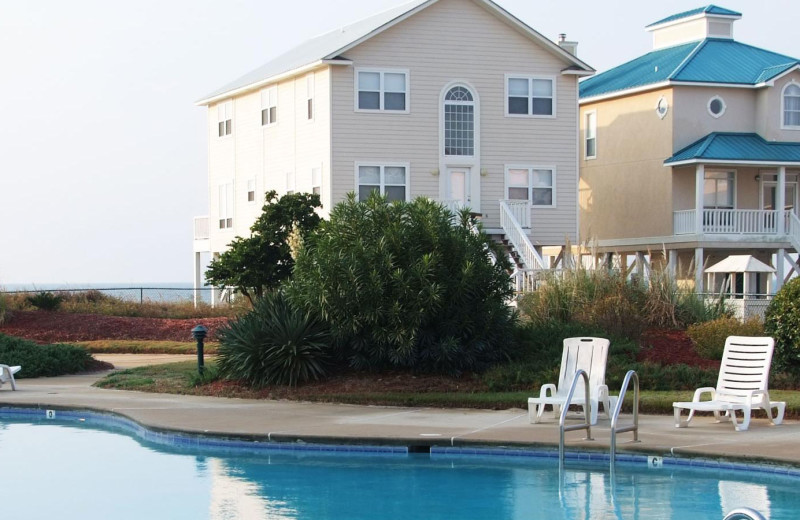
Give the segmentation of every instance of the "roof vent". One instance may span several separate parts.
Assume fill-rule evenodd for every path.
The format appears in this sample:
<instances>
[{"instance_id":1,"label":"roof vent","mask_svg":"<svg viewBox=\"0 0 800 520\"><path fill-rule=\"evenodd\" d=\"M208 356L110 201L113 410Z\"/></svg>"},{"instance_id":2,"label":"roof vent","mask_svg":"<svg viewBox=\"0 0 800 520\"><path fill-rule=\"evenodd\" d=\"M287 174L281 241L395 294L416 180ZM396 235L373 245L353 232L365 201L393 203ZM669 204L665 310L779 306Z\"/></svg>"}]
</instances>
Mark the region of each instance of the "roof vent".
<instances>
[{"instance_id":1,"label":"roof vent","mask_svg":"<svg viewBox=\"0 0 800 520\"><path fill-rule=\"evenodd\" d=\"M563 49L573 55L577 57L577 50L578 42L572 41L566 41L566 33L560 33L559 38L557 44Z\"/></svg>"}]
</instances>

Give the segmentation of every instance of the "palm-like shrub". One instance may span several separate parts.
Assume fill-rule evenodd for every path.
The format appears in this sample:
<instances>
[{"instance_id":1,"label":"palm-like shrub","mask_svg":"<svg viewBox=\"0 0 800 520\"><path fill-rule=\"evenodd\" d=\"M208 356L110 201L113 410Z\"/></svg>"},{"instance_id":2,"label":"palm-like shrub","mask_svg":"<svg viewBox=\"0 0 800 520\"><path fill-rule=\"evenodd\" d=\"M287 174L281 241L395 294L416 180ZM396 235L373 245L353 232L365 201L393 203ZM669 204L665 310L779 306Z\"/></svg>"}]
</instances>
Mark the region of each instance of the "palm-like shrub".
<instances>
[{"instance_id":1,"label":"palm-like shrub","mask_svg":"<svg viewBox=\"0 0 800 520\"><path fill-rule=\"evenodd\" d=\"M359 203L351 193L347 199L333 208L329 221L307 240L296 261L293 277L288 289L290 298L299 305L322 316L329 324L342 354L352 366L376 368L399 367L438 372L453 372L480 368L504 357L511 344L515 315L505 302L513 295L508 272L509 264L487 235L477 230L476 224L466 212L456 216L438 203L422 198L409 202L389 202L376 194Z\"/></svg>"},{"instance_id":2,"label":"palm-like shrub","mask_svg":"<svg viewBox=\"0 0 800 520\"><path fill-rule=\"evenodd\" d=\"M777 368L784 369L795 374L800 374L800 278L794 278L779 290L769 305L765 314L765 332L775 339L775 364Z\"/></svg>"},{"instance_id":3,"label":"palm-like shrub","mask_svg":"<svg viewBox=\"0 0 800 520\"><path fill-rule=\"evenodd\" d=\"M294 385L323 377L330 358L329 337L327 326L312 315L291 305L281 291L267 294L255 302L253 310L218 330L217 334L220 344L218 352L218 366L220 374L231 379L242 380L255 387L262 387L269 384Z\"/></svg>"}]
</instances>

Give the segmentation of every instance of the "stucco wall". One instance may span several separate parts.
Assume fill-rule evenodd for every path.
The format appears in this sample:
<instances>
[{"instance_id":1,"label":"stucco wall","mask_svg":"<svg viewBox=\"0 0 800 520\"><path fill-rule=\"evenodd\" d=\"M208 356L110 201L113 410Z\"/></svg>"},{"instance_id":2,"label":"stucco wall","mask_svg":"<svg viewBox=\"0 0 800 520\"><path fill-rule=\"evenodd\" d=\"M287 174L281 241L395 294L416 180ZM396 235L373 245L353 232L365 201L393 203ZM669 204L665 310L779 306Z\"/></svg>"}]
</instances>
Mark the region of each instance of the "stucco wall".
<instances>
[{"instance_id":1,"label":"stucco wall","mask_svg":"<svg viewBox=\"0 0 800 520\"><path fill-rule=\"evenodd\" d=\"M675 151L679 150L712 132L756 132L756 92L751 89L679 86L674 89L674 147ZM708 110L708 103L715 96L722 98L726 107L724 113L718 118L713 117Z\"/></svg>"}]
</instances>

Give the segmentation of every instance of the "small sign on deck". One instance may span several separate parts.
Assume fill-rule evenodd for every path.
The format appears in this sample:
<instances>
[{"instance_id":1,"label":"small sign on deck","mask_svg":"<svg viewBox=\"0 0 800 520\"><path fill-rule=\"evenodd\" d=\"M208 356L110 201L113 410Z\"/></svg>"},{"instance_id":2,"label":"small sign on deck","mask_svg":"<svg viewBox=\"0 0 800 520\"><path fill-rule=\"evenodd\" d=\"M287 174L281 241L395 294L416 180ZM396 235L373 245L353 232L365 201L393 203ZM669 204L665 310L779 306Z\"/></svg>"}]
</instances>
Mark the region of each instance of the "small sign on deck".
<instances>
[{"instance_id":1,"label":"small sign on deck","mask_svg":"<svg viewBox=\"0 0 800 520\"><path fill-rule=\"evenodd\" d=\"M647 462L648 464L648 468L651 469L655 469L662 468L663 464L663 458L659 456L648 456Z\"/></svg>"},{"instance_id":2,"label":"small sign on deck","mask_svg":"<svg viewBox=\"0 0 800 520\"><path fill-rule=\"evenodd\" d=\"M57 411L48 409L47 411L46 409L46 419L55 419L56 417L56 412Z\"/></svg>"}]
</instances>

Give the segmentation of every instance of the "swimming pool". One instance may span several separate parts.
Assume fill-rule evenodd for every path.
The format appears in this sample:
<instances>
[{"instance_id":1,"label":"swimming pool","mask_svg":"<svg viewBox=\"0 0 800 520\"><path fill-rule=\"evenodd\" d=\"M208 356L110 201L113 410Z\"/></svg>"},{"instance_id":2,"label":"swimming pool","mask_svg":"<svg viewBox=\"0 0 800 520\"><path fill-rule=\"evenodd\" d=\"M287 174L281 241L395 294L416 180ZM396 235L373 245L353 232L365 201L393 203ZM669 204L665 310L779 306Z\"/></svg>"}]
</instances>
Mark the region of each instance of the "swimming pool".
<instances>
[{"instance_id":1,"label":"swimming pool","mask_svg":"<svg viewBox=\"0 0 800 520\"><path fill-rule=\"evenodd\" d=\"M637 456L621 463L612 479L606 463L574 456L560 475L556 459L546 453L496 449L432 449L430 454L414 454L401 447L284 445L208 439L152 432L124 419L89 413L60 414L65 420L44 421L20 412L0 414L0 502L3 516L11 518L222 519L626 519L721 519L724 513L736 507L753 507L772 520L798 518L800 472L782 476L770 471L710 463L715 468L683 467L667 464L659 469L648 469Z\"/></svg>"}]
</instances>

